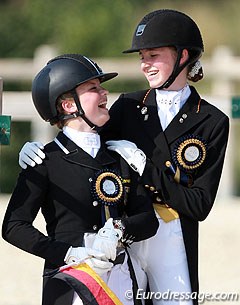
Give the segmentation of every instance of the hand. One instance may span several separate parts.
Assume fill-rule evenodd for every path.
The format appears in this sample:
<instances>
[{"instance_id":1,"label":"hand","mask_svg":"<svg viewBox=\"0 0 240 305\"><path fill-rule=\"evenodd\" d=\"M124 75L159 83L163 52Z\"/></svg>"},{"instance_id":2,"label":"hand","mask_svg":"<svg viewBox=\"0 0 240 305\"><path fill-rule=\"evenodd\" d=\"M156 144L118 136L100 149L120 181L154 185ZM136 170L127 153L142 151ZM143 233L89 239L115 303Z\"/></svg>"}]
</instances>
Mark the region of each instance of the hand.
<instances>
[{"instance_id":1,"label":"hand","mask_svg":"<svg viewBox=\"0 0 240 305\"><path fill-rule=\"evenodd\" d=\"M45 156L44 152L41 150L45 147L44 146L41 142L26 142L19 153L19 165L24 169L26 169L28 165L32 167L33 167L37 164L41 164Z\"/></svg>"},{"instance_id":2,"label":"hand","mask_svg":"<svg viewBox=\"0 0 240 305\"><path fill-rule=\"evenodd\" d=\"M118 243L122 236L122 231L118 229L115 229L113 225L113 219L109 218L105 224L104 227L99 230L94 240L92 248L99 251L104 253L106 257L106 258L110 259L114 261L116 258L116 250Z\"/></svg>"},{"instance_id":3,"label":"hand","mask_svg":"<svg viewBox=\"0 0 240 305\"><path fill-rule=\"evenodd\" d=\"M87 263L93 270L101 276L102 275L110 270L113 266L113 264L109 262L106 258L105 254L96 250L90 248L82 247L70 247L68 250L64 260L66 264L79 264L83 262Z\"/></svg>"},{"instance_id":4,"label":"hand","mask_svg":"<svg viewBox=\"0 0 240 305\"><path fill-rule=\"evenodd\" d=\"M87 259L94 257L101 260L106 260L106 258L105 254L96 250L90 248L82 247L70 247L68 250L64 259L65 263L68 264L76 263L76 264L86 260Z\"/></svg>"},{"instance_id":5,"label":"hand","mask_svg":"<svg viewBox=\"0 0 240 305\"><path fill-rule=\"evenodd\" d=\"M136 145L132 142L125 140L120 140L116 141L110 140L112 141L107 141L106 144L109 145L107 148L120 154L134 171L138 172L140 176L141 176L144 170L146 163L146 156L143 152L142 150L138 149Z\"/></svg>"},{"instance_id":6,"label":"hand","mask_svg":"<svg viewBox=\"0 0 240 305\"><path fill-rule=\"evenodd\" d=\"M95 258L89 258L91 259L86 259L85 261L97 274L101 276L102 275L107 272L110 271L113 266L113 263L112 263L107 260L106 261Z\"/></svg>"}]
</instances>

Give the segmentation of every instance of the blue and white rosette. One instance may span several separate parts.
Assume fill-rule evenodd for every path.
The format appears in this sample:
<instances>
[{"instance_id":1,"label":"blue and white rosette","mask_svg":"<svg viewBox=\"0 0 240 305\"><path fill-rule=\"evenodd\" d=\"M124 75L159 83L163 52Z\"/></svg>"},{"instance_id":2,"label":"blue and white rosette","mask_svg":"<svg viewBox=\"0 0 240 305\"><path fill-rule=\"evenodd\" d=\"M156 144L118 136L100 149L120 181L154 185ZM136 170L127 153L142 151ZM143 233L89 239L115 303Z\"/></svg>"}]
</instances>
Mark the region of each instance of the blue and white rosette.
<instances>
[{"instance_id":1,"label":"blue and white rosette","mask_svg":"<svg viewBox=\"0 0 240 305\"><path fill-rule=\"evenodd\" d=\"M179 140L176 144L172 154L172 157L175 164L177 166L182 170L186 172L192 172L201 166L204 162L206 158L207 152L207 145L205 141L201 137L194 135L188 135L179 139Z\"/></svg>"},{"instance_id":2,"label":"blue and white rosette","mask_svg":"<svg viewBox=\"0 0 240 305\"><path fill-rule=\"evenodd\" d=\"M97 172L91 180L91 189L93 200L102 206L102 219L103 225L107 219L111 217L118 217L118 204L123 203L124 195L124 189L123 182L121 176L117 172L113 170L101 170Z\"/></svg>"}]
</instances>

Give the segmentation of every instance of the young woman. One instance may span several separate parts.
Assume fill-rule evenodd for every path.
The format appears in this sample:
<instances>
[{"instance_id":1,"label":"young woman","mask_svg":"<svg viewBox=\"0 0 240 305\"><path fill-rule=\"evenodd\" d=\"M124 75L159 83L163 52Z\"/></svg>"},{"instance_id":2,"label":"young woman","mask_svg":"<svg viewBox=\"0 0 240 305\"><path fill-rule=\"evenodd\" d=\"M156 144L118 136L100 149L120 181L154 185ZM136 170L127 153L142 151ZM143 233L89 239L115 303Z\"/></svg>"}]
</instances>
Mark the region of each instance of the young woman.
<instances>
[{"instance_id":1,"label":"young woman","mask_svg":"<svg viewBox=\"0 0 240 305\"><path fill-rule=\"evenodd\" d=\"M148 276L150 289L153 292L168 293L167 300L153 298L153 304L197 304L198 282L198 222L205 219L213 206L221 175L228 138L229 126L229 120L227 116L214 106L205 101L197 92L195 88L189 85L189 81L198 81L204 76L199 59L204 49L202 38L198 26L190 17L181 12L170 10L157 10L146 15L139 23L134 34L131 48L124 53L138 52L140 57L141 69L149 84L150 89L121 95L110 110L110 121L105 125L104 134L107 139L126 139L135 143L113 141L109 142L109 148L118 152L127 160L132 158L137 145L151 161L147 163L141 178L141 182L152 196L152 200L159 222L159 228L157 234L148 240L138 243L134 243L131 247L134 252L140 254L141 259L145 262L145 270Z\"/></svg>"},{"instance_id":2,"label":"young woman","mask_svg":"<svg viewBox=\"0 0 240 305\"><path fill-rule=\"evenodd\" d=\"M61 130L55 139L44 147L46 157L43 163L33 168L29 167L21 172L7 209L3 224L2 231L3 238L17 247L45 259L45 273L54 270L62 265L84 260L96 272L105 279L122 303L127 304L135 304L135 300L126 300L124 294L126 289L132 289L132 282L129 271L126 266L127 258L124 258L124 279L120 287L115 275L107 271L116 268L110 260L115 261L118 241L127 244L134 240L138 241L152 236L156 233L158 222L153 211L151 201L144 188L138 184L138 178L136 174L118 154L108 151L96 131L110 119L106 105L108 91L102 87L102 83L116 76L118 73L103 73L96 63L84 56L76 54L65 54L52 59L38 74L33 81L32 94L34 104L41 117L52 125L57 125ZM43 290L43 304L88 304L89 300L80 300L73 290L63 282L44 277ZM33 222L40 209L46 221L47 237L33 226ZM140 285L144 286L146 281L144 273L132 258ZM121 283L121 272L117 272ZM126 281L126 272L128 276Z\"/></svg>"}]
</instances>

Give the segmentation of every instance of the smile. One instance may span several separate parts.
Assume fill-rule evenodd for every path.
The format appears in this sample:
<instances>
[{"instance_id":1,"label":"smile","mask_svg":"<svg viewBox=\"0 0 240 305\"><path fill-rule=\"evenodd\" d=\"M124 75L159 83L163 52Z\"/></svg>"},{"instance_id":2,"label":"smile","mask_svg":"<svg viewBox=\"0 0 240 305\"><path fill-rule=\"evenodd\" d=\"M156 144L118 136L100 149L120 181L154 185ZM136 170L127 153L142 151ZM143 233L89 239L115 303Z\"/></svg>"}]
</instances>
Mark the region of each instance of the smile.
<instances>
[{"instance_id":1,"label":"smile","mask_svg":"<svg viewBox=\"0 0 240 305\"><path fill-rule=\"evenodd\" d=\"M106 108L107 102L108 101L104 101L104 102L99 103L98 107L101 108Z\"/></svg>"},{"instance_id":2,"label":"smile","mask_svg":"<svg viewBox=\"0 0 240 305\"><path fill-rule=\"evenodd\" d=\"M158 71L148 71L147 74L149 76L154 76L158 74Z\"/></svg>"}]
</instances>

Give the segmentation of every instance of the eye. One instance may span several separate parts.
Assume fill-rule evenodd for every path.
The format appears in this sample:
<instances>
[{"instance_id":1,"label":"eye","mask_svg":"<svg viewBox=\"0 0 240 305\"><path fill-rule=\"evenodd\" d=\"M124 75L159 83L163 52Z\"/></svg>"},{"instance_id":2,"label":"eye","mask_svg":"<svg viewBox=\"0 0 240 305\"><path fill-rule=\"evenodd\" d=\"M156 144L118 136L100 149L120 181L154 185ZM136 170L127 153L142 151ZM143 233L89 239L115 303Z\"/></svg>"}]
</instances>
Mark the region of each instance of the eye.
<instances>
[{"instance_id":1,"label":"eye","mask_svg":"<svg viewBox=\"0 0 240 305\"><path fill-rule=\"evenodd\" d=\"M98 89L96 88L98 87L94 86L89 89L92 91L96 91Z\"/></svg>"},{"instance_id":2,"label":"eye","mask_svg":"<svg viewBox=\"0 0 240 305\"><path fill-rule=\"evenodd\" d=\"M139 54L139 59L142 60L144 59L144 57L142 53L140 51Z\"/></svg>"}]
</instances>

